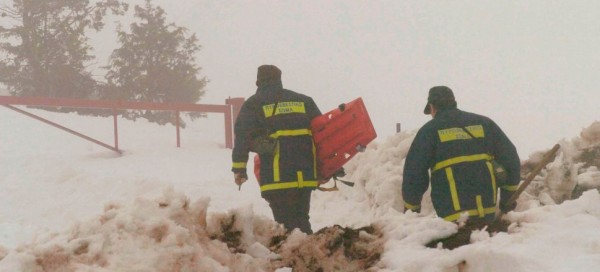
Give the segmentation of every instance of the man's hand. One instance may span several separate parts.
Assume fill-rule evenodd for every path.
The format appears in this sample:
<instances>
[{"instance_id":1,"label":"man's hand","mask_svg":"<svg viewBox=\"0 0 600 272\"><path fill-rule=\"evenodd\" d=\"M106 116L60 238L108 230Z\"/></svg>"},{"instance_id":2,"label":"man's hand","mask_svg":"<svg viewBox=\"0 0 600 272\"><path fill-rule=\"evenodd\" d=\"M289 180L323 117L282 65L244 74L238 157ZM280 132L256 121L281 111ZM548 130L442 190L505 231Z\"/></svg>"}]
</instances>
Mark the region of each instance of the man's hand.
<instances>
[{"instance_id":1,"label":"man's hand","mask_svg":"<svg viewBox=\"0 0 600 272\"><path fill-rule=\"evenodd\" d=\"M248 177L246 173L234 173L234 180L237 185L240 186L246 181L247 181Z\"/></svg>"}]
</instances>

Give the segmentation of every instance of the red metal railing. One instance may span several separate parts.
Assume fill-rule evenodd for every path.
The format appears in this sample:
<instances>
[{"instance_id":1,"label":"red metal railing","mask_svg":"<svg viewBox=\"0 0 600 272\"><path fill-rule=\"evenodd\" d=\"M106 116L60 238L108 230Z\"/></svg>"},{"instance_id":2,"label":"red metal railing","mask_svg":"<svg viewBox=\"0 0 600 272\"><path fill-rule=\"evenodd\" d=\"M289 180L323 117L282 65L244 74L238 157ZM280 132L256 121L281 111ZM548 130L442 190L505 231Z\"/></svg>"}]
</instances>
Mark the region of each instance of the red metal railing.
<instances>
[{"instance_id":1,"label":"red metal railing","mask_svg":"<svg viewBox=\"0 0 600 272\"><path fill-rule=\"evenodd\" d=\"M202 112L223 113L225 124L225 144L226 148L233 148L233 123L241 107L244 102L244 98L228 98L225 105L203 104L177 103L163 103L95 100L59 98L35 97L0 96L0 104L8 108L53 126L72 134L107 148L116 152L121 153L118 144L117 110L156 110L171 111L175 112L177 147L180 147L180 132L179 115L181 111L190 112ZM80 108L101 109L112 109L113 114L114 132L114 146L109 145L78 132L18 108L14 105Z\"/></svg>"}]
</instances>

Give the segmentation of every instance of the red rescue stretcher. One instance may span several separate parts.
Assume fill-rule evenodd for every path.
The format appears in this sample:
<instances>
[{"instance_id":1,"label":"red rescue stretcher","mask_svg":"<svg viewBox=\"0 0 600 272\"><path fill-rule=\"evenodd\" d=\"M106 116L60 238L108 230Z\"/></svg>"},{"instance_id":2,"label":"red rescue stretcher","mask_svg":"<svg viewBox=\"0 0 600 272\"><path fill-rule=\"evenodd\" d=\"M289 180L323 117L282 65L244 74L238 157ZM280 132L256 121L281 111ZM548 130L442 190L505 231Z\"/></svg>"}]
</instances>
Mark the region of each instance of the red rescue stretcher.
<instances>
[{"instance_id":1,"label":"red rescue stretcher","mask_svg":"<svg viewBox=\"0 0 600 272\"><path fill-rule=\"evenodd\" d=\"M362 99L360 97L350 102L340 105L335 109L313 119L311 123L311 128L317 152L319 179L328 179L339 173L342 169L343 165L358 153L364 151L367 145L377 137L376 133ZM254 172L257 179L260 180L260 160L257 154L254 158Z\"/></svg>"},{"instance_id":2,"label":"red rescue stretcher","mask_svg":"<svg viewBox=\"0 0 600 272\"><path fill-rule=\"evenodd\" d=\"M342 104L335 109L313 119L311 123L311 127L317 151L319 175L320 178L328 179L342 169L343 165L358 153L364 151L369 143L377 137L376 133L362 99L360 97L348 103Z\"/></svg>"}]
</instances>

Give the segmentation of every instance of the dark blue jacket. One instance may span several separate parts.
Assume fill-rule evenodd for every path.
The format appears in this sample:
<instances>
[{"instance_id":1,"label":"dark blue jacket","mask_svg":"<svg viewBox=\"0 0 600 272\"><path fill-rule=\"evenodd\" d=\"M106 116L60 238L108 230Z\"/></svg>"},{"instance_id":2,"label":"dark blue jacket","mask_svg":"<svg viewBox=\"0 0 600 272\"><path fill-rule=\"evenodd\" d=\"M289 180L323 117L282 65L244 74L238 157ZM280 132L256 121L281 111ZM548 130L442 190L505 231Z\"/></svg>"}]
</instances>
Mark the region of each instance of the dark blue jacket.
<instances>
[{"instance_id":1,"label":"dark blue jacket","mask_svg":"<svg viewBox=\"0 0 600 272\"><path fill-rule=\"evenodd\" d=\"M468 212L469 216L483 218L488 221L492 221L495 217L497 198L497 191L500 187L500 203L506 202L517 188L520 181L520 161L515 147L501 129L490 119L484 116L466 112L454 108L438 111L434 118L424 125L417 133L406 158L403 175L402 193L406 209L418 210L423 196L429 185L431 172L431 196L434 207L438 216L450 221L456 221L462 213ZM491 160L493 159L503 165L508 173L506 184L498 184L493 174Z\"/></svg>"},{"instance_id":2,"label":"dark blue jacket","mask_svg":"<svg viewBox=\"0 0 600 272\"><path fill-rule=\"evenodd\" d=\"M259 87L256 93L244 103L236 120L234 128L235 140L232 156L233 166L232 171L238 173L245 173L250 149L250 141L259 134L267 131L270 136L278 141L274 154L260 155L260 183L262 196L277 191L302 188L313 189L318 186L317 179L316 149L313 141L311 129L311 120L321 114L313 99L305 95L282 88L281 80L270 84Z\"/></svg>"}]
</instances>

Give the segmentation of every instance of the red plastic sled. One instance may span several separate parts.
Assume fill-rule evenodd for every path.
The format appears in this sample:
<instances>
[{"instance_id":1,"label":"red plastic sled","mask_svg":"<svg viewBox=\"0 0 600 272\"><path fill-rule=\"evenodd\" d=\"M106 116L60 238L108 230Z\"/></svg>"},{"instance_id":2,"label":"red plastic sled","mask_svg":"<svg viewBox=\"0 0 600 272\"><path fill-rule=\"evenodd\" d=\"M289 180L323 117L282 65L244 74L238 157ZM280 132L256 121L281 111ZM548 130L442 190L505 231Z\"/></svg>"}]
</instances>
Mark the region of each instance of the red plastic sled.
<instances>
[{"instance_id":1,"label":"red plastic sled","mask_svg":"<svg viewBox=\"0 0 600 272\"><path fill-rule=\"evenodd\" d=\"M312 120L311 127L317 150L319 177L327 179L331 177L342 168L342 166L359 152L364 151L367 145L377 137L376 133L362 99L360 97L350 102L341 105L337 108L326 113Z\"/></svg>"},{"instance_id":2,"label":"red plastic sled","mask_svg":"<svg viewBox=\"0 0 600 272\"><path fill-rule=\"evenodd\" d=\"M319 173L319 177L323 179L329 179L341 169L343 165L359 152L364 151L368 143L375 139L377 135L370 119L362 98L358 98L348 103L342 104L335 109L313 119L311 123L311 128L316 147ZM260 180L260 160L257 154L254 159L254 172L257 180Z\"/></svg>"}]
</instances>

